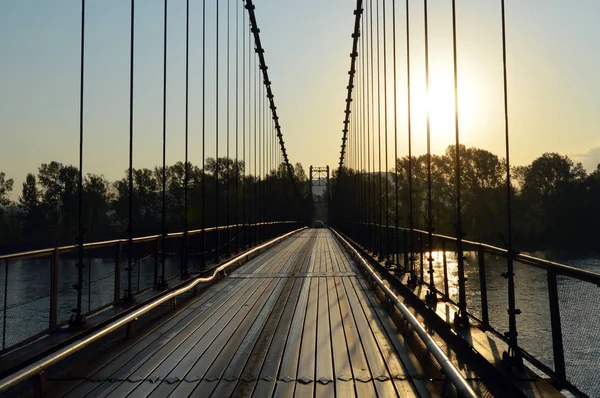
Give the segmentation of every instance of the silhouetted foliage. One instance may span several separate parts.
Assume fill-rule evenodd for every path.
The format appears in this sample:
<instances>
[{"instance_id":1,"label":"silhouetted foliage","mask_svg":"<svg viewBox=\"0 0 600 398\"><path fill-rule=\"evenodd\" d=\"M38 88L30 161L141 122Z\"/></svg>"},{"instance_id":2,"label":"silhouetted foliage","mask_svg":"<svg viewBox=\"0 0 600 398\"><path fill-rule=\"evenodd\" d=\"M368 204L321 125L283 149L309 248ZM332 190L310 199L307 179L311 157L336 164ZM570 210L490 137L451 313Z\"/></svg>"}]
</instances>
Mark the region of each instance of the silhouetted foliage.
<instances>
[{"instance_id":1,"label":"silhouetted foliage","mask_svg":"<svg viewBox=\"0 0 600 398\"><path fill-rule=\"evenodd\" d=\"M205 172L188 162L188 229L215 226L217 219L215 203L219 202L219 225L268 221L301 220L305 218L306 204L296 196L284 165L280 165L261 179L246 173L244 162L226 158L219 158L218 165L214 158L207 158ZM9 195L13 187L13 181L0 172L0 252L10 252L77 243L79 215L79 194L78 189L79 173L76 167L53 161L40 165L37 175L30 173L25 180L17 203L10 202ZM110 183L103 175L91 174L84 176L82 214L85 242L127 237L129 211L129 192L128 169L122 179ZM134 237L162 233L162 166L153 169L143 168L133 170L133 229ZM184 230L186 163L178 162L166 168L166 193L165 197L166 233ZM301 192L306 192L307 180L301 164L297 164L295 172ZM218 175L219 197L215 197L217 180L214 175ZM275 207L275 197L284 205ZM202 208L203 194L206 205L203 213Z\"/></svg>"},{"instance_id":2,"label":"silhouetted foliage","mask_svg":"<svg viewBox=\"0 0 600 398\"><path fill-rule=\"evenodd\" d=\"M527 166L512 168L513 240L516 246L522 249L576 248L596 248L600 233L600 166L593 172L587 175L582 165L574 162L566 156L553 153L545 153ZM486 150L460 145L463 229L468 239L505 246L507 237L507 201L505 160ZM397 159L395 169L390 170L387 182L384 173L371 173L345 168L340 179L336 170L333 174L334 193L331 212L332 219L338 221L386 223L385 193L387 183L389 195L388 224L394 225L397 215L399 226L408 227L409 217L408 156ZM431 155L432 223L434 232L449 235L455 235L454 224L456 217L455 174L455 146L450 145L444 155ZM412 157L412 181L413 219L415 228L426 230L428 226L427 213L427 155ZM398 173L398 215L395 208L395 173L396 169Z\"/></svg>"}]
</instances>

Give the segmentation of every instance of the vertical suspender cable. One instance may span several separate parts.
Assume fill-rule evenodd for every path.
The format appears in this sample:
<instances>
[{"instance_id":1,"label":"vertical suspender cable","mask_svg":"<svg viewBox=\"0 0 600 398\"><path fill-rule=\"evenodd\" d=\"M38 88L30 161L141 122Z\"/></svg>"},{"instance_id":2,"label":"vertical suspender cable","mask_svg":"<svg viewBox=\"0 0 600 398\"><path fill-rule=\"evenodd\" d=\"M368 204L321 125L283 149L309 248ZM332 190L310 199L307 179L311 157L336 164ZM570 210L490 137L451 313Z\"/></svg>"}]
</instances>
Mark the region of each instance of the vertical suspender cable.
<instances>
[{"instance_id":1,"label":"vertical suspender cable","mask_svg":"<svg viewBox=\"0 0 600 398\"><path fill-rule=\"evenodd\" d=\"M508 251L507 262L508 291L509 337L509 355L512 354L519 362L521 361L517 338L516 317L517 313L515 299L513 252L512 221L512 193L510 163L509 129L508 108L507 68L506 45L505 0L501 0L502 30L503 80L504 112L506 155L506 184L507 206L507 247Z\"/></svg>"},{"instance_id":2,"label":"vertical suspender cable","mask_svg":"<svg viewBox=\"0 0 600 398\"><path fill-rule=\"evenodd\" d=\"M352 190L353 194L357 190L356 185L356 146L356 140L357 110L356 112L357 105L358 95L356 95L356 100L353 101L351 105L351 110L352 122L350 125L350 129L351 137L349 149L350 151L350 167L353 172L352 177ZM356 209L358 205L356 195L354 195L353 221L357 222L357 214ZM356 84L358 86L358 80Z\"/></svg>"},{"instance_id":3,"label":"vertical suspender cable","mask_svg":"<svg viewBox=\"0 0 600 398\"><path fill-rule=\"evenodd\" d=\"M409 0L406 0L406 26L407 48L407 53L406 57L407 61L407 117L408 151L408 178L409 210L408 219L410 232L409 243L409 251L410 255L409 270L410 273L409 282L416 285L417 279L415 269L415 260L414 253L415 249L414 244L414 224L412 171L412 130L411 115L412 111L411 104L411 77L410 54L410 25L409 4Z\"/></svg>"},{"instance_id":4,"label":"vertical suspender cable","mask_svg":"<svg viewBox=\"0 0 600 398\"><path fill-rule=\"evenodd\" d=\"M361 90L361 140L360 149L361 159L360 164L361 202L361 225L359 229L361 232L361 241L364 247L366 240L366 236L364 232L364 225L367 221L366 209L367 205L367 198L365 194L367 190L367 187L365 183L365 162L366 156L365 152L366 148L366 142L365 138L366 134L366 115L365 108L366 110L365 69L365 43L364 24L365 26L364 18L361 18L361 51L360 55L361 61L361 78L360 82Z\"/></svg>"},{"instance_id":5,"label":"vertical suspender cable","mask_svg":"<svg viewBox=\"0 0 600 398\"><path fill-rule=\"evenodd\" d=\"M263 202L264 202L263 192L264 186L264 152L263 150L264 142L265 116L264 118L265 113L264 98L262 94L263 88L262 86L259 86L259 99L260 103L259 124L258 146L259 166L259 174L261 182L258 187L259 189L259 205L260 223L264 222ZM260 235L260 241L264 240L263 239L263 235L264 229L262 223L259 229Z\"/></svg>"},{"instance_id":6,"label":"vertical suspender cable","mask_svg":"<svg viewBox=\"0 0 600 398\"><path fill-rule=\"evenodd\" d=\"M253 95L253 104L254 130L253 128L254 137L253 170L254 168L253 179L253 204L252 213L254 216L254 223L258 224L258 191L257 187L258 183L257 166L257 137L258 115L258 83L257 85L258 67L256 64L253 73L254 86ZM253 244L258 243L257 229L254 225L253 232Z\"/></svg>"},{"instance_id":7,"label":"vertical suspender cable","mask_svg":"<svg viewBox=\"0 0 600 398\"><path fill-rule=\"evenodd\" d=\"M430 119L430 113L429 106L426 106L426 128L427 150L427 221L428 243L429 284L429 290L427 294L427 299L433 302L436 298L434 280L433 257L433 221L432 198L431 144ZM425 67L426 95L429 99L430 84L429 77L429 55L428 10L428 1L424 0L424 31L425 53Z\"/></svg>"},{"instance_id":8,"label":"vertical suspender cable","mask_svg":"<svg viewBox=\"0 0 600 398\"><path fill-rule=\"evenodd\" d=\"M127 285L127 290L124 299L124 303L132 303L134 300L132 289L133 252L133 224L132 220L133 214L133 132L133 85L134 63L134 6L135 0L131 0L130 45L130 60L129 115L129 164L128 175L129 181L128 216L128 265L127 270L128 274Z\"/></svg>"},{"instance_id":9,"label":"vertical suspender cable","mask_svg":"<svg viewBox=\"0 0 600 398\"><path fill-rule=\"evenodd\" d=\"M263 162L262 160L263 178L263 187L262 189L263 193L262 202L263 222L267 222L267 209L266 205L267 201L267 156L266 146L267 130L267 103L266 96L262 96L263 108L263 122L262 145L262 154ZM267 228L266 223L263 228L263 241L267 241ZM263 91L267 91L264 88L263 86Z\"/></svg>"},{"instance_id":10,"label":"vertical suspender cable","mask_svg":"<svg viewBox=\"0 0 600 398\"><path fill-rule=\"evenodd\" d=\"M366 78L365 82L366 88L366 165L366 183L367 187L366 194L366 205L365 224L363 227L367 236L365 243L365 247L370 248L372 242L368 226L371 219L371 187L371 125L371 104L369 78L369 59L370 53L369 44L369 40L372 40L370 35L365 39L366 43L366 49L364 54L365 58L366 72ZM364 34L369 34L369 19L366 22L366 29L364 29Z\"/></svg>"},{"instance_id":11,"label":"vertical suspender cable","mask_svg":"<svg viewBox=\"0 0 600 398\"><path fill-rule=\"evenodd\" d=\"M263 121L262 144L262 159L263 157L262 165L263 173L262 202L263 222L267 222L266 211L266 195L267 173L267 167L266 159L267 161L266 143L267 121L267 115L266 96L262 96L263 108ZM266 241L266 234L267 230L266 223L263 227L263 241ZM263 92L266 91L263 85Z\"/></svg>"},{"instance_id":12,"label":"vertical suspender cable","mask_svg":"<svg viewBox=\"0 0 600 398\"><path fill-rule=\"evenodd\" d=\"M80 326L84 321L81 313L82 305L83 274L84 260L84 236L83 213L83 160L84 152L83 148L84 138L83 118L84 106L84 65L85 33L85 0L81 1L81 36L80 43L81 47L80 54L80 83L79 126L79 164L78 187L78 261L77 265L78 271L77 294L77 303L75 315L71 317L71 324L74 326Z\"/></svg>"},{"instance_id":13,"label":"vertical suspender cable","mask_svg":"<svg viewBox=\"0 0 600 398\"><path fill-rule=\"evenodd\" d=\"M370 56L371 60L371 133L372 131L371 140L371 149L373 153L372 159L373 161L371 172L372 172L370 184L371 188L371 219L372 227L370 231L371 235L371 248L374 254L376 253L377 247L377 235L375 231L377 205L375 199L375 185L376 179L374 175L375 173L375 75L374 68L375 70L373 44L373 0L369 0L369 40L371 48L371 52Z\"/></svg>"},{"instance_id":14,"label":"vertical suspender cable","mask_svg":"<svg viewBox=\"0 0 600 398\"><path fill-rule=\"evenodd\" d=\"M257 220L259 224L257 230L258 242L262 241L262 226L260 223L263 221L262 216L262 159L261 142L262 132L264 127L263 122L263 102L261 92L260 94L261 89L260 84L257 91L258 113L258 128L255 142L257 153L257 199ZM259 75L256 80L260 80Z\"/></svg>"},{"instance_id":15,"label":"vertical suspender cable","mask_svg":"<svg viewBox=\"0 0 600 398\"><path fill-rule=\"evenodd\" d=\"M258 87L259 72L258 65L255 65L254 76L254 148L254 154L253 158L254 170L254 207L253 212L256 226L254 228L255 233L254 236L254 244L258 244L259 240L259 233L258 226L260 213L259 212L259 201L258 196L259 192L258 187L259 183L258 164L258 133L260 116L260 107Z\"/></svg>"},{"instance_id":16,"label":"vertical suspender cable","mask_svg":"<svg viewBox=\"0 0 600 398\"><path fill-rule=\"evenodd\" d=\"M386 265L390 265L390 261L389 257L390 251L389 222L389 196L388 155L388 135L387 100L387 59L386 30L386 15L385 0L383 0L382 14L383 18L383 51L384 73L384 131L385 137L384 141L385 149L385 237L386 241L385 256L385 261Z\"/></svg>"},{"instance_id":17,"label":"vertical suspender cable","mask_svg":"<svg viewBox=\"0 0 600 398\"><path fill-rule=\"evenodd\" d=\"M393 69L393 96L394 118L394 177L395 191L394 195L395 201L394 234L393 232L394 252L394 256L392 261L397 267L399 263L398 258L399 249L398 251L399 205L399 198L398 159L398 144L397 101L397 73L396 50L396 12L395 1L392 1L392 25Z\"/></svg>"},{"instance_id":18,"label":"vertical suspender cable","mask_svg":"<svg viewBox=\"0 0 600 398\"><path fill-rule=\"evenodd\" d=\"M246 159L246 37L245 14L243 11L242 16L242 159L243 163L242 178L242 223L244 224L243 231L243 242L242 246L244 249L247 245L247 225L246 212L247 198L246 175L247 164Z\"/></svg>"},{"instance_id":19,"label":"vertical suspender cable","mask_svg":"<svg viewBox=\"0 0 600 398\"><path fill-rule=\"evenodd\" d=\"M215 74L216 72L215 81L216 88L215 93L215 151L216 149L215 158L215 237L215 260L218 264L219 258L220 231L218 230L219 224L219 169L220 165L219 160L219 0L215 0L216 6L216 40L215 47L216 55L215 59L216 65Z\"/></svg>"},{"instance_id":20,"label":"vertical suspender cable","mask_svg":"<svg viewBox=\"0 0 600 398\"><path fill-rule=\"evenodd\" d=\"M231 248L230 224L230 200L231 178L230 174L231 170L229 166L231 161L230 156L230 0L227 0L227 37L226 72L227 76L226 91L226 100L227 104L226 111L226 162L224 166L226 173L226 219L227 255L229 256L231 252Z\"/></svg>"},{"instance_id":21,"label":"vertical suspender cable","mask_svg":"<svg viewBox=\"0 0 600 398\"><path fill-rule=\"evenodd\" d=\"M188 219L189 173L189 101L189 0L186 0L186 33L185 78L185 153L184 186L184 229L182 262L184 274L187 275L189 267L188 264L188 255L189 251L188 242L188 234L189 228ZM163 280L164 278L164 270L163 272Z\"/></svg>"},{"instance_id":22,"label":"vertical suspender cable","mask_svg":"<svg viewBox=\"0 0 600 398\"><path fill-rule=\"evenodd\" d=\"M161 211L161 260L162 268L161 285L164 285L165 281L166 246L166 236L167 232L166 221L166 139L166 118L167 94L166 90L167 84L167 13L168 11L167 0L164 0L164 14L163 37L163 98L162 143L162 188Z\"/></svg>"},{"instance_id":23,"label":"vertical suspender cable","mask_svg":"<svg viewBox=\"0 0 600 398\"><path fill-rule=\"evenodd\" d=\"M461 207L461 180L459 127L459 114L458 91L457 64L456 16L455 0L452 0L452 23L453 45L454 86L455 116L455 141L456 173L455 177L456 183L456 239L459 288L459 312L456 313L455 322L459 325L465 325L469 322L466 310L466 299L464 269L464 259L462 241L463 237Z\"/></svg>"},{"instance_id":24,"label":"vertical suspender cable","mask_svg":"<svg viewBox=\"0 0 600 398\"><path fill-rule=\"evenodd\" d=\"M206 235L205 231L206 225L206 159L206 119L205 115L206 107L206 0L203 0L202 7L203 7L202 16L202 215L201 220L202 240L201 263L203 268L205 264L206 240Z\"/></svg>"},{"instance_id":25,"label":"vertical suspender cable","mask_svg":"<svg viewBox=\"0 0 600 398\"><path fill-rule=\"evenodd\" d=\"M235 164L234 162L235 168L235 218L236 229L235 236L235 252L239 252L240 235L239 203L240 171L239 150L239 6L236 6L236 25L235 32L236 30L235 49L236 54L235 57L235 76L236 74L235 83L235 103L236 101L235 110Z\"/></svg>"},{"instance_id":26,"label":"vertical suspender cable","mask_svg":"<svg viewBox=\"0 0 600 398\"><path fill-rule=\"evenodd\" d=\"M382 182L383 184L381 168L382 167L381 160L381 109L380 66L380 47L379 10L379 0L377 0L376 7L377 52L377 102L378 124L378 174L379 178L378 189L378 213L377 217L378 231L378 256L379 260L384 260L383 251L383 246L382 211L383 211L382 204L383 204L382 195Z\"/></svg>"}]
</instances>

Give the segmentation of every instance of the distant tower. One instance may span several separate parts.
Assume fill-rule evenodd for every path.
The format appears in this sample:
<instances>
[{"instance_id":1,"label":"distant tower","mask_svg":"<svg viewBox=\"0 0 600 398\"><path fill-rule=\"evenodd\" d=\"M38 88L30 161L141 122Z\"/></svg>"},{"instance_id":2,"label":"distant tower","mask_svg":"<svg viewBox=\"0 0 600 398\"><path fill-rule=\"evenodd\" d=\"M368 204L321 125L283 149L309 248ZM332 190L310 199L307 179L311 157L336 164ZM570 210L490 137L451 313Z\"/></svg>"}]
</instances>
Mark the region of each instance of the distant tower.
<instances>
[{"instance_id":1,"label":"distant tower","mask_svg":"<svg viewBox=\"0 0 600 398\"><path fill-rule=\"evenodd\" d=\"M309 188L309 199L311 215L311 225L314 225L316 220L329 224L329 214L330 188L329 181L330 179L329 166L321 167L314 166L310 165ZM315 189L316 187L320 187L320 189Z\"/></svg>"}]
</instances>

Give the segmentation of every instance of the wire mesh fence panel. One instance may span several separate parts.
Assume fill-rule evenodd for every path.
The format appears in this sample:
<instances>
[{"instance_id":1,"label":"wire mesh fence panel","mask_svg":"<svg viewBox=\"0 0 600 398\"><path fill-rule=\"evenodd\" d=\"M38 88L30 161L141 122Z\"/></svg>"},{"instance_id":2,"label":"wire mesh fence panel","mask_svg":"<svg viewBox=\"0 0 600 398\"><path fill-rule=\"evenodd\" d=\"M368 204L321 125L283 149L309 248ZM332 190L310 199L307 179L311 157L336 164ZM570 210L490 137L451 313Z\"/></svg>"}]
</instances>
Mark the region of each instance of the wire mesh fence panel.
<instances>
[{"instance_id":1,"label":"wire mesh fence panel","mask_svg":"<svg viewBox=\"0 0 600 398\"><path fill-rule=\"evenodd\" d=\"M518 345L548 367L554 370L554 361L552 347L552 328L548 292L547 271L514 261L516 308L521 310L521 315L517 315L516 322L518 333Z\"/></svg>"},{"instance_id":2,"label":"wire mesh fence panel","mask_svg":"<svg viewBox=\"0 0 600 398\"><path fill-rule=\"evenodd\" d=\"M88 305L87 310L92 311L111 303L114 301L114 293L115 261L114 257L103 257L88 258L85 271L87 279L87 283L86 287L88 295L87 300Z\"/></svg>"},{"instance_id":3,"label":"wire mesh fence panel","mask_svg":"<svg viewBox=\"0 0 600 398\"><path fill-rule=\"evenodd\" d=\"M0 316L6 320L3 338L4 348L8 348L29 338L49 328L50 299L51 262L49 258L32 259L13 261L8 264L8 272L6 272L6 264L2 269L2 296L4 301L4 294L6 291L6 306L2 305Z\"/></svg>"},{"instance_id":4,"label":"wire mesh fence panel","mask_svg":"<svg viewBox=\"0 0 600 398\"><path fill-rule=\"evenodd\" d=\"M138 292L154 285L156 261L154 254L147 254L136 261L135 269L136 281L136 291Z\"/></svg>"},{"instance_id":5,"label":"wire mesh fence panel","mask_svg":"<svg viewBox=\"0 0 600 398\"><path fill-rule=\"evenodd\" d=\"M187 246L188 250L188 264L187 262L188 269L197 269L201 268L202 264L202 252L203 248L202 243L202 234L198 233L199 234L188 235L188 242ZM241 245L242 244L238 245L238 249L242 249Z\"/></svg>"},{"instance_id":6,"label":"wire mesh fence panel","mask_svg":"<svg viewBox=\"0 0 600 398\"><path fill-rule=\"evenodd\" d=\"M507 270L507 262L506 258L485 252L485 281L487 290L489 322L490 326L498 332L503 333L508 331L508 317L507 313L508 305L508 284L506 279L501 275Z\"/></svg>"},{"instance_id":7,"label":"wire mesh fence panel","mask_svg":"<svg viewBox=\"0 0 600 398\"><path fill-rule=\"evenodd\" d=\"M434 273L434 284L437 290L446 296L446 291L450 292L447 277L447 254L448 254L447 250L448 246L446 242L437 238L434 242L434 248L432 251L433 264L432 265Z\"/></svg>"},{"instance_id":8,"label":"wire mesh fence panel","mask_svg":"<svg viewBox=\"0 0 600 398\"><path fill-rule=\"evenodd\" d=\"M77 283L78 276L77 261L76 254L69 253L60 255L58 266L58 296L57 317L57 321L59 324L68 321L76 308L77 298L77 291L74 287Z\"/></svg>"},{"instance_id":9,"label":"wire mesh fence panel","mask_svg":"<svg viewBox=\"0 0 600 398\"><path fill-rule=\"evenodd\" d=\"M6 327L5 306L7 306L7 281L6 277L10 266L10 262L6 261L2 261L0 264L0 311L1 317L0 319L1 323L0 336L2 340L0 342L0 347L3 351L5 349L6 337L5 333Z\"/></svg>"},{"instance_id":10,"label":"wire mesh fence panel","mask_svg":"<svg viewBox=\"0 0 600 398\"><path fill-rule=\"evenodd\" d=\"M184 250L184 239L182 236L180 237L171 238L166 241L165 254L165 277L167 280L172 278L180 274L182 270L182 254ZM191 266L188 264L188 269ZM188 242L189 245L189 239ZM188 256L189 259L189 253Z\"/></svg>"},{"instance_id":11,"label":"wire mesh fence panel","mask_svg":"<svg viewBox=\"0 0 600 398\"><path fill-rule=\"evenodd\" d=\"M445 256L446 268L445 272L447 276L448 292L448 297L452 302L458 303L459 299L458 267L456 247L456 243L452 241L447 241L445 249Z\"/></svg>"},{"instance_id":12,"label":"wire mesh fence panel","mask_svg":"<svg viewBox=\"0 0 600 398\"><path fill-rule=\"evenodd\" d=\"M479 261L478 253L468 246L464 253L464 262L465 284L466 299L467 311L479 319L483 318L482 317L481 291Z\"/></svg>"},{"instance_id":13,"label":"wire mesh fence panel","mask_svg":"<svg viewBox=\"0 0 600 398\"><path fill-rule=\"evenodd\" d=\"M120 294L120 298L122 299L126 297L126 293L128 289L128 277L129 255L130 257L129 248L129 243L125 241L122 245L120 255L119 254L120 261L119 268L120 276L119 280ZM135 257L135 243L133 246L132 269L132 292L135 291L135 281L136 281L133 277L133 270L135 269L135 265L134 261Z\"/></svg>"},{"instance_id":14,"label":"wire mesh fence panel","mask_svg":"<svg viewBox=\"0 0 600 398\"><path fill-rule=\"evenodd\" d=\"M176 277L180 275L182 258L182 257L178 255L176 256L170 256L166 259L165 266L165 276L167 280ZM188 263L188 267L190 267L192 263L190 260Z\"/></svg>"},{"instance_id":15,"label":"wire mesh fence panel","mask_svg":"<svg viewBox=\"0 0 600 398\"><path fill-rule=\"evenodd\" d=\"M597 373L600 368L600 341L597 336L600 329L600 288L596 284L558 275L557 281L561 323L563 340L567 379L590 397L600 396L600 378Z\"/></svg>"}]
</instances>

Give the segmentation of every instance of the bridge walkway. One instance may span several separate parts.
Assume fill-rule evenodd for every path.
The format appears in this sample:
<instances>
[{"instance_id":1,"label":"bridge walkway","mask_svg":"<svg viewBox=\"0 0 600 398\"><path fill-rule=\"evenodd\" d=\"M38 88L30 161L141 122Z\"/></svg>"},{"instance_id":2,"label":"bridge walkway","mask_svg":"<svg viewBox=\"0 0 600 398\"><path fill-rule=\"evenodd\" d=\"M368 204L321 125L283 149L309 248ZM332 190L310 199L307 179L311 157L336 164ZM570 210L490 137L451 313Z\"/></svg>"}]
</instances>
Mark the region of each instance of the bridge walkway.
<instances>
[{"instance_id":1,"label":"bridge walkway","mask_svg":"<svg viewBox=\"0 0 600 398\"><path fill-rule=\"evenodd\" d=\"M298 233L255 258L221 281L213 285L151 331L131 339L101 345L85 353L85 360L48 379L48 390L54 396L78 397L85 396L101 397L228 396L287 397L294 396L361 397L428 396L435 395L443 380L431 381L368 286L354 263L328 229L311 229Z\"/></svg>"}]
</instances>

